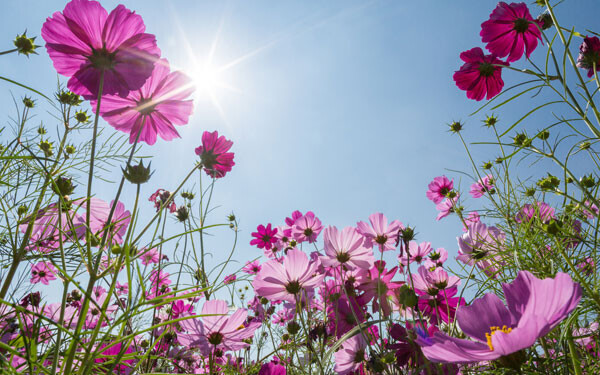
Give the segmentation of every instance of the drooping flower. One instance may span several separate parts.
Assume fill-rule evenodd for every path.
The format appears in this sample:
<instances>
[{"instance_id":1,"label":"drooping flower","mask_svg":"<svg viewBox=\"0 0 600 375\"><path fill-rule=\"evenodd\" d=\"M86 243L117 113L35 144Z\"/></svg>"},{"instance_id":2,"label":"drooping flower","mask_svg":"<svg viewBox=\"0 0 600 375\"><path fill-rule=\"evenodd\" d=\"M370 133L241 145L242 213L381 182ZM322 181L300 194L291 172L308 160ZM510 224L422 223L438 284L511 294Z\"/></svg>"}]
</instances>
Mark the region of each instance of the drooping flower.
<instances>
[{"instance_id":1,"label":"drooping flower","mask_svg":"<svg viewBox=\"0 0 600 375\"><path fill-rule=\"evenodd\" d=\"M480 198L485 194L494 190L495 182L492 175L486 175L479 180L475 183L471 185L470 193L473 198Z\"/></svg>"},{"instance_id":2,"label":"drooping flower","mask_svg":"<svg viewBox=\"0 0 600 375\"><path fill-rule=\"evenodd\" d=\"M250 345L243 341L253 336L255 331L261 324L256 322L246 324L247 310L243 309L238 309L230 316L228 315L229 309L226 301L221 300L209 300L203 305L201 313L203 319L184 320L180 322L183 331L188 333L178 333L178 340L181 345L200 348L204 354L220 349L224 351L236 351L247 347Z\"/></svg>"},{"instance_id":3,"label":"drooping flower","mask_svg":"<svg viewBox=\"0 0 600 375\"><path fill-rule=\"evenodd\" d=\"M374 213L369 216L370 226L366 223L361 221L357 223L357 231L365 237L365 246L370 247L377 245L381 252L395 249L399 231L404 228L401 222L396 219L388 224L387 218L381 213Z\"/></svg>"},{"instance_id":4,"label":"drooping flower","mask_svg":"<svg viewBox=\"0 0 600 375\"><path fill-rule=\"evenodd\" d=\"M153 73L155 61L161 56L154 35L145 33L143 18L120 4L108 14L98 1L72 0L65 7L62 13L56 12L44 23L41 34L46 42L46 48L58 73L70 78L67 85L71 91L88 99L97 99L100 83L100 79L103 74L103 94L126 97L130 91L139 89Z\"/></svg>"},{"instance_id":5,"label":"drooping flower","mask_svg":"<svg viewBox=\"0 0 600 375\"><path fill-rule=\"evenodd\" d=\"M463 332L476 341L454 338L440 332L425 340L418 340L425 355L433 362L454 363L465 363L495 360L532 346L538 338L545 336L574 310L582 297L581 287L573 281L568 274L558 273L554 279L549 278L540 280L527 271L520 271L516 279L511 284L503 283L503 288L506 301L506 306L499 297L490 293L474 301L471 305L460 308L457 313L457 322Z\"/></svg>"},{"instance_id":6,"label":"drooping flower","mask_svg":"<svg viewBox=\"0 0 600 375\"><path fill-rule=\"evenodd\" d=\"M471 266L475 264L489 276L495 275L498 263L496 259L495 255L501 248L507 235L499 229L493 226L488 226L481 222L473 225L469 228L468 232L457 238L459 249L456 259Z\"/></svg>"},{"instance_id":7,"label":"drooping flower","mask_svg":"<svg viewBox=\"0 0 600 375\"><path fill-rule=\"evenodd\" d=\"M334 226L330 226L324 230L324 246L325 256L321 256L321 261L324 266L334 268L342 265L349 269L358 268L369 269L373 266L374 260L372 249L363 247L364 239L354 227L345 227L341 232Z\"/></svg>"},{"instance_id":8,"label":"drooping flower","mask_svg":"<svg viewBox=\"0 0 600 375\"><path fill-rule=\"evenodd\" d=\"M580 53L578 57L577 63L577 67L588 70L587 75L588 77L592 77L594 74L594 63L596 67L596 71L600 71L600 39L595 36L593 37L585 37L580 47Z\"/></svg>"},{"instance_id":9,"label":"drooping flower","mask_svg":"<svg viewBox=\"0 0 600 375\"><path fill-rule=\"evenodd\" d=\"M366 342L360 333L344 341L340 350L334 354L335 360L335 371L337 374L344 375L348 374L359 369L359 367L366 359L365 351L368 343Z\"/></svg>"},{"instance_id":10,"label":"drooping flower","mask_svg":"<svg viewBox=\"0 0 600 375\"><path fill-rule=\"evenodd\" d=\"M33 285L40 282L46 285L49 285L49 281L55 280L56 278L57 269L53 265L52 263L48 262L39 262L31 267L31 277L30 281Z\"/></svg>"},{"instance_id":11,"label":"drooping flower","mask_svg":"<svg viewBox=\"0 0 600 375\"><path fill-rule=\"evenodd\" d=\"M445 199L448 193L453 190L453 180L449 180L446 176L437 176L428 186L428 190L426 193L427 198L431 200L436 204L440 203L444 199Z\"/></svg>"},{"instance_id":12,"label":"drooping flower","mask_svg":"<svg viewBox=\"0 0 600 375\"><path fill-rule=\"evenodd\" d=\"M111 95L103 96L100 113L105 121L118 130L129 134L129 143L143 141L150 145L154 144L158 136L167 141L181 137L173 125L186 125L193 110L193 103L191 99L187 99L194 90L191 79L180 71L171 72L168 60L162 59L157 62L150 78L137 90L130 91L126 97ZM96 102L92 99L91 104L94 111L96 110Z\"/></svg>"},{"instance_id":13,"label":"drooping flower","mask_svg":"<svg viewBox=\"0 0 600 375\"><path fill-rule=\"evenodd\" d=\"M257 275L252 283L255 293L272 301L283 300L291 302L296 302L296 298L299 298L303 289L307 292L319 285L324 277L324 274L316 274L319 267L319 262L310 262L306 254L300 250L296 249L291 249L287 254L282 263L276 260L271 260L263 264L261 270Z\"/></svg>"},{"instance_id":14,"label":"drooping flower","mask_svg":"<svg viewBox=\"0 0 600 375\"><path fill-rule=\"evenodd\" d=\"M205 131L202 136L202 145L195 149L195 153L200 156L201 162L205 172L210 176L216 178L224 177L227 172L231 171L233 166L235 165L233 152L228 152L233 145L232 141L226 139L225 136L219 136L217 131L211 132Z\"/></svg>"},{"instance_id":15,"label":"drooping flower","mask_svg":"<svg viewBox=\"0 0 600 375\"><path fill-rule=\"evenodd\" d=\"M235 274L229 274L231 275L227 275L224 279L224 284L230 284L236 281L237 277Z\"/></svg>"},{"instance_id":16,"label":"drooping flower","mask_svg":"<svg viewBox=\"0 0 600 375\"><path fill-rule=\"evenodd\" d=\"M479 101L485 97L489 100L500 92L504 85L501 75L502 65L508 66L508 64L499 59L494 55L485 55L479 46L470 50L461 53L460 57L465 63L454 73L453 78L458 88L467 92L467 98Z\"/></svg>"},{"instance_id":17,"label":"drooping flower","mask_svg":"<svg viewBox=\"0 0 600 375\"><path fill-rule=\"evenodd\" d=\"M310 243L314 243L319 235L323 228L321 221L320 221L311 210L304 215L296 220L292 228L292 235L297 242L299 243L307 241Z\"/></svg>"},{"instance_id":18,"label":"drooping flower","mask_svg":"<svg viewBox=\"0 0 600 375\"><path fill-rule=\"evenodd\" d=\"M480 33L483 42L487 43L486 48L493 54L501 58L507 56L507 62L513 62L519 60L525 51L527 59L536 47L539 39L541 40L541 33L537 24L532 17L525 3L514 3L508 4L504 2L500 2L490 15L490 19L482 23L482 29Z\"/></svg>"},{"instance_id":19,"label":"drooping flower","mask_svg":"<svg viewBox=\"0 0 600 375\"><path fill-rule=\"evenodd\" d=\"M158 213L162 206L168 202L171 197L171 193L168 191L163 189L159 189L150 196L148 200L154 203L154 207L155 207ZM177 208L175 203L172 199L168 206L169 212L172 213L176 212Z\"/></svg>"},{"instance_id":20,"label":"drooping flower","mask_svg":"<svg viewBox=\"0 0 600 375\"><path fill-rule=\"evenodd\" d=\"M446 217L452 213L455 212L455 207L457 204L457 202L459 197L458 193L455 197L451 198L447 198L436 206L436 208L439 212L436 218L437 222L438 221Z\"/></svg>"},{"instance_id":21,"label":"drooping flower","mask_svg":"<svg viewBox=\"0 0 600 375\"><path fill-rule=\"evenodd\" d=\"M250 245L255 245L259 248L268 250L272 248L274 243L278 240L275 237L277 232L277 228L272 228L270 222L266 227L262 224L257 227L257 231L250 234L255 238L250 241Z\"/></svg>"}]
</instances>

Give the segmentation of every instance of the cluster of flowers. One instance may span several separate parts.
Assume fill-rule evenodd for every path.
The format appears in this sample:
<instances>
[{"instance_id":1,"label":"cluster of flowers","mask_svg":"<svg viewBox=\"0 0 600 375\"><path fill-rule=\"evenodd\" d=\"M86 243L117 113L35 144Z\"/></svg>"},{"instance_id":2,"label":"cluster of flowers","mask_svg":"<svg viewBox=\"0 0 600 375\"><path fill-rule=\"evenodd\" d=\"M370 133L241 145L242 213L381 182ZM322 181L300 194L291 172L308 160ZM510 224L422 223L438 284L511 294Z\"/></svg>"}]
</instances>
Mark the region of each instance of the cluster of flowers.
<instances>
[{"instance_id":1,"label":"cluster of flowers","mask_svg":"<svg viewBox=\"0 0 600 375\"><path fill-rule=\"evenodd\" d=\"M534 20L528 8L525 3L510 3L500 2L490 15L489 19L481 24L480 36L490 54L485 54L481 48L476 47L461 53L460 58L464 63L454 75L454 81L459 89L466 91L468 98L479 101L485 98L489 100L500 92L504 86L504 82L501 77L503 68L522 58L524 53L527 59L537 47L538 41L542 41L543 30L552 26L552 18L550 14L544 13ZM580 47L580 54L577 61L577 66L588 71L588 77L592 77L596 66L596 71L600 71L600 39L596 36L586 36ZM500 59L506 57L505 61Z\"/></svg>"}]
</instances>

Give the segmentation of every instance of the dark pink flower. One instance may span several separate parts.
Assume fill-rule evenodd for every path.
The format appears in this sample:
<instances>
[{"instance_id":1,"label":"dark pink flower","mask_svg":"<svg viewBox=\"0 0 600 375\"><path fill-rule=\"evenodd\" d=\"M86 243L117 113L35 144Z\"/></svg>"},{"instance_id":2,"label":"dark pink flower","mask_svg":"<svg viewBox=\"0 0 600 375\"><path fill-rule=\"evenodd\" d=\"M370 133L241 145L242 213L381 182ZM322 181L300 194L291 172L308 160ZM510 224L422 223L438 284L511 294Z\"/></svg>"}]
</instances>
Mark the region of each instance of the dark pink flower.
<instances>
[{"instance_id":1,"label":"dark pink flower","mask_svg":"<svg viewBox=\"0 0 600 375\"><path fill-rule=\"evenodd\" d=\"M251 233L252 237L256 237L250 241L250 245L255 245L259 248L268 250L272 248L274 243L278 240L275 237L277 230L276 228L272 228L270 222L266 227L262 224L257 227L257 232Z\"/></svg>"},{"instance_id":2,"label":"dark pink flower","mask_svg":"<svg viewBox=\"0 0 600 375\"><path fill-rule=\"evenodd\" d=\"M537 24L533 19L525 3L514 3L508 4L504 2L500 2L490 15L490 19L482 23L482 29L480 33L483 42L487 43L486 48L493 54L499 57L507 56L507 62L513 62L519 60L525 51L527 59L536 47L539 39L541 40L541 33Z\"/></svg>"},{"instance_id":3,"label":"dark pink flower","mask_svg":"<svg viewBox=\"0 0 600 375\"><path fill-rule=\"evenodd\" d=\"M501 77L501 66L496 65L503 65L508 66L508 64L499 59L494 55L485 55L479 46L470 50L461 53L460 58L465 62L458 71L454 73L453 78L458 88L467 92L467 98L479 101L487 96L488 101L502 90L504 83Z\"/></svg>"},{"instance_id":4,"label":"dark pink flower","mask_svg":"<svg viewBox=\"0 0 600 375\"><path fill-rule=\"evenodd\" d=\"M439 332L430 338L419 338L418 342L427 358L433 362L454 363L462 363L490 361L509 355L531 346L541 337L545 336L574 310L582 297L581 287L572 281L569 275L559 272L554 279L538 279L527 271L520 271L516 279L510 284L503 284L506 306L497 295L489 293L473 302L470 306L461 307L457 313L457 321L462 331L475 341L455 338Z\"/></svg>"},{"instance_id":5,"label":"dark pink flower","mask_svg":"<svg viewBox=\"0 0 600 375\"><path fill-rule=\"evenodd\" d=\"M397 266L389 270L385 269L386 261L376 261L374 267L369 272L366 278L362 280L358 288L360 290L364 292L361 298L363 301L367 302L373 299L372 310L375 313L381 309L381 313L386 317L390 315L392 311L389 298L394 295L394 291L402 286L403 282L392 281L399 267Z\"/></svg>"},{"instance_id":6,"label":"dark pink flower","mask_svg":"<svg viewBox=\"0 0 600 375\"><path fill-rule=\"evenodd\" d=\"M578 68L587 69L588 71L587 76L591 78L594 74L594 63L596 67L596 71L600 71L600 39L595 36L593 37L585 37L580 47L580 53L578 57L577 64Z\"/></svg>"},{"instance_id":7,"label":"dark pink flower","mask_svg":"<svg viewBox=\"0 0 600 375\"><path fill-rule=\"evenodd\" d=\"M437 176L428 186L428 190L426 193L427 198L431 200L436 204L440 203L446 197L449 192L453 190L453 180L449 180L446 176Z\"/></svg>"},{"instance_id":8,"label":"dark pink flower","mask_svg":"<svg viewBox=\"0 0 600 375\"><path fill-rule=\"evenodd\" d=\"M98 94L101 74L104 70L103 94L125 96L132 90L138 90L153 72L155 61L161 56L154 35L145 33L145 26L142 18L122 5L118 6L109 13L97 1L72 0L65 7L62 13L56 12L44 23L41 34L46 42L46 48L58 73L69 77L68 87L71 91L88 99L96 98Z\"/></svg>"},{"instance_id":9,"label":"dark pink flower","mask_svg":"<svg viewBox=\"0 0 600 375\"><path fill-rule=\"evenodd\" d=\"M169 61L162 59L157 62L150 78L137 90L133 90L125 97L111 95L103 96L100 113L105 121L106 121L117 130L129 134L129 143L144 141L151 146L156 142L158 136L167 141L181 137L173 125L186 125L193 110L193 103L191 99L187 99L194 90L191 79L180 71L170 72ZM96 101L92 99L91 104L93 112L96 108Z\"/></svg>"},{"instance_id":10,"label":"dark pink flower","mask_svg":"<svg viewBox=\"0 0 600 375\"><path fill-rule=\"evenodd\" d=\"M237 277L235 274L229 274L231 275L227 275L224 279L224 284L230 284L236 281Z\"/></svg>"},{"instance_id":11,"label":"dark pink flower","mask_svg":"<svg viewBox=\"0 0 600 375\"><path fill-rule=\"evenodd\" d=\"M465 306L465 300L461 297L456 297L458 290L456 286L452 288L443 289L433 296L426 292L416 289L415 292L419 295L418 306L420 311L431 319L431 323L438 325L442 322L449 324L454 320L456 312L459 306Z\"/></svg>"},{"instance_id":12,"label":"dark pink flower","mask_svg":"<svg viewBox=\"0 0 600 375\"><path fill-rule=\"evenodd\" d=\"M195 153L200 156L201 162L206 173L211 177L218 178L224 177L227 172L231 171L233 166L235 165L233 152L228 152L234 143L224 137L226 136L219 136L217 131L211 132L205 131L202 136L202 145L195 149Z\"/></svg>"},{"instance_id":13,"label":"dark pink flower","mask_svg":"<svg viewBox=\"0 0 600 375\"><path fill-rule=\"evenodd\" d=\"M279 363L275 361L271 361L271 362L263 364L260 369L258 375L286 375L286 367Z\"/></svg>"},{"instance_id":14,"label":"dark pink flower","mask_svg":"<svg viewBox=\"0 0 600 375\"><path fill-rule=\"evenodd\" d=\"M31 277L30 282L33 284L40 282L46 285L49 285L49 281L55 280L56 278L55 274L58 272L51 262L39 262L32 266L31 271Z\"/></svg>"},{"instance_id":15,"label":"dark pink flower","mask_svg":"<svg viewBox=\"0 0 600 375\"><path fill-rule=\"evenodd\" d=\"M170 192L163 189L159 189L150 196L148 200L154 203L154 205L157 211L158 212L164 204L166 204L171 196ZM172 199L168 206L169 212L172 213L176 212L177 208L175 203Z\"/></svg>"}]
</instances>

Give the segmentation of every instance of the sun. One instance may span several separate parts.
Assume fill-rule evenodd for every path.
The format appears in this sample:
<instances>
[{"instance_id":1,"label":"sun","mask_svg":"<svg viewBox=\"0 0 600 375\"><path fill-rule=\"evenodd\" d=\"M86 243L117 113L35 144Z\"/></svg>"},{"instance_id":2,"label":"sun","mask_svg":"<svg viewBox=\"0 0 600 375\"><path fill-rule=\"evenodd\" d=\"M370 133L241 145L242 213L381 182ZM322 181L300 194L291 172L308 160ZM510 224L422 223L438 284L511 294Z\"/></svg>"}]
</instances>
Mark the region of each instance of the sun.
<instances>
[{"instance_id":1,"label":"sun","mask_svg":"<svg viewBox=\"0 0 600 375\"><path fill-rule=\"evenodd\" d=\"M189 73L192 79L198 95L203 95L214 96L218 90L224 86L221 75L218 68L209 62L205 62L203 63L199 63L194 66Z\"/></svg>"}]
</instances>

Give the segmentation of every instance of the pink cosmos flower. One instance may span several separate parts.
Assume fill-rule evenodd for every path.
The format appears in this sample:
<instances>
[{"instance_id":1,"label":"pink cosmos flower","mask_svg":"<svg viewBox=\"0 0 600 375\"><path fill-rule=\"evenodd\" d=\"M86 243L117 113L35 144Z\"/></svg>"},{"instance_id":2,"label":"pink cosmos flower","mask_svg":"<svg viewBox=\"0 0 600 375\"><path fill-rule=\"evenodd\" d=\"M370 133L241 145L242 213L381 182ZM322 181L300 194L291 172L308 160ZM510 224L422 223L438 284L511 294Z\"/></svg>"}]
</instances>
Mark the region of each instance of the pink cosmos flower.
<instances>
[{"instance_id":1,"label":"pink cosmos flower","mask_svg":"<svg viewBox=\"0 0 600 375\"><path fill-rule=\"evenodd\" d=\"M463 225L463 232L467 232L469 227L473 224L481 222L480 216L478 212L476 211L471 211L464 220L466 221Z\"/></svg>"},{"instance_id":2,"label":"pink cosmos flower","mask_svg":"<svg viewBox=\"0 0 600 375\"><path fill-rule=\"evenodd\" d=\"M276 361L271 361L271 362L263 364L260 369L258 375L286 375L286 367Z\"/></svg>"},{"instance_id":3,"label":"pink cosmos flower","mask_svg":"<svg viewBox=\"0 0 600 375\"><path fill-rule=\"evenodd\" d=\"M427 198L431 200L436 204L440 203L446 196L449 192L453 190L453 180L449 180L446 176L437 176L428 186L428 190L426 193Z\"/></svg>"},{"instance_id":4,"label":"pink cosmos flower","mask_svg":"<svg viewBox=\"0 0 600 375\"><path fill-rule=\"evenodd\" d=\"M497 271L498 260L496 259L495 255L502 247L506 237L505 233L493 226L489 227L483 223L476 223L470 227L468 232L457 238L459 249L456 259L471 266L475 264L489 276L493 276Z\"/></svg>"},{"instance_id":5,"label":"pink cosmos flower","mask_svg":"<svg viewBox=\"0 0 600 375\"><path fill-rule=\"evenodd\" d=\"M58 272L51 262L39 262L32 266L31 271L31 276L30 283L35 284L40 282L45 285L49 285L49 281L55 280L56 278L55 274Z\"/></svg>"},{"instance_id":6,"label":"pink cosmos flower","mask_svg":"<svg viewBox=\"0 0 600 375\"><path fill-rule=\"evenodd\" d=\"M530 222L533 218L538 218L542 223L546 223L555 218L555 210L544 202L537 202L536 205L529 204L525 204L520 210L514 219L519 223Z\"/></svg>"},{"instance_id":7,"label":"pink cosmos flower","mask_svg":"<svg viewBox=\"0 0 600 375\"><path fill-rule=\"evenodd\" d=\"M323 228L320 220L316 217L311 210L304 215L296 220L292 228L292 235L297 242L300 243L307 241L310 243L314 243L319 235Z\"/></svg>"},{"instance_id":8,"label":"pink cosmos flower","mask_svg":"<svg viewBox=\"0 0 600 375\"><path fill-rule=\"evenodd\" d=\"M487 96L488 101L502 90L504 83L501 77L501 73L502 67L497 65L503 65L508 66L508 64L499 59L494 55L485 55L479 46L470 50L461 53L460 57L465 63L454 73L453 78L458 88L467 92L467 98L479 101Z\"/></svg>"},{"instance_id":9,"label":"pink cosmos flower","mask_svg":"<svg viewBox=\"0 0 600 375\"><path fill-rule=\"evenodd\" d=\"M70 78L67 85L71 91L88 99L97 98L102 72L104 72L103 94L125 96L132 90L138 90L153 72L155 61L161 56L154 35L144 33L145 27L142 18L122 5L118 6L109 13L97 1L79 0L72 0L65 7L62 13L56 12L44 23L41 34L46 42L46 48L58 73Z\"/></svg>"},{"instance_id":10,"label":"pink cosmos flower","mask_svg":"<svg viewBox=\"0 0 600 375\"><path fill-rule=\"evenodd\" d=\"M117 295L123 295L128 294L129 289L128 284L129 283L121 283L117 281L115 290Z\"/></svg>"},{"instance_id":11,"label":"pink cosmos flower","mask_svg":"<svg viewBox=\"0 0 600 375\"><path fill-rule=\"evenodd\" d=\"M180 72L170 72L169 62L162 58L156 65L150 78L137 90L130 91L126 97L111 95L103 96L100 113L105 121L118 130L129 134L129 143L143 141L150 145L154 144L158 136L167 141L181 137L173 125L186 125L193 110L193 102L188 98L194 90L191 78ZM92 111L96 110L96 100L91 101Z\"/></svg>"},{"instance_id":12,"label":"pink cosmos flower","mask_svg":"<svg viewBox=\"0 0 600 375\"><path fill-rule=\"evenodd\" d=\"M251 233L252 237L256 237L250 241L250 245L255 245L259 248L268 250L272 248L274 243L277 241L275 237L277 230L276 228L271 228L270 222L266 227L262 224L257 227L257 232Z\"/></svg>"},{"instance_id":13,"label":"pink cosmos flower","mask_svg":"<svg viewBox=\"0 0 600 375\"><path fill-rule=\"evenodd\" d=\"M588 70L587 76L591 78L594 74L594 63L596 66L596 71L600 71L600 39L595 36L593 37L585 37L580 47L580 53L578 57L577 63L577 67Z\"/></svg>"},{"instance_id":14,"label":"pink cosmos flower","mask_svg":"<svg viewBox=\"0 0 600 375\"><path fill-rule=\"evenodd\" d=\"M365 237L365 246L371 248L376 245L378 245L381 252L395 249L399 231L405 228L399 220L395 220L388 224L387 218L381 213L374 213L369 216L370 226L366 223L361 221L357 223L357 231Z\"/></svg>"},{"instance_id":15,"label":"pink cosmos flower","mask_svg":"<svg viewBox=\"0 0 600 375\"><path fill-rule=\"evenodd\" d=\"M525 3L514 3L508 4L504 2L500 2L490 15L490 19L482 23L482 29L480 33L483 42L487 43L486 48L493 54L499 57L507 56L507 62L513 62L519 60L525 51L527 59L536 47L539 39L541 40L541 33L536 21L534 21Z\"/></svg>"},{"instance_id":16,"label":"pink cosmos flower","mask_svg":"<svg viewBox=\"0 0 600 375\"><path fill-rule=\"evenodd\" d=\"M247 314L247 310L243 309L238 309L230 316L228 315L229 309L226 301L221 300L210 300L205 302L202 308L201 315L205 315L200 319L184 320L180 322L183 331L188 333L178 333L178 340L180 344L189 347L198 347L205 355L218 349L225 351L236 351L245 348L250 345L243 341L253 336L255 331L260 325L260 323L253 323L245 324Z\"/></svg>"},{"instance_id":17,"label":"pink cosmos flower","mask_svg":"<svg viewBox=\"0 0 600 375\"><path fill-rule=\"evenodd\" d=\"M423 266L419 266L417 274L413 274L412 277L413 287L422 291L432 296L434 296L438 294L440 290L452 288L458 286L460 283L460 278L456 276L451 276L442 268L435 268L434 270L430 270Z\"/></svg>"},{"instance_id":18,"label":"pink cosmos flower","mask_svg":"<svg viewBox=\"0 0 600 375\"><path fill-rule=\"evenodd\" d=\"M598 215L600 211L597 205L593 203L588 200L585 200L583 206L585 207L581 207L581 210L584 216L589 220L591 220Z\"/></svg>"},{"instance_id":19,"label":"pink cosmos flower","mask_svg":"<svg viewBox=\"0 0 600 375\"><path fill-rule=\"evenodd\" d=\"M106 202L100 199L92 197L90 200L91 219L90 224L90 229L99 236L103 235L107 227L108 229L107 233L109 237L107 243L112 244L122 244L129 224L131 220L131 215L129 211L125 210L125 206L121 201L117 202L110 224L107 220L114 201L110 205ZM86 209L87 205L82 199L80 203Z\"/></svg>"},{"instance_id":20,"label":"pink cosmos flower","mask_svg":"<svg viewBox=\"0 0 600 375\"><path fill-rule=\"evenodd\" d=\"M437 221L441 220L449 215L454 212L454 208L456 205L459 197L458 193L457 196L453 198L447 198L436 206L436 208L439 212L436 218Z\"/></svg>"},{"instance_id":21,"label":"pink cosmos flower","mask_svg":"<svg viewBox=\"0 0 600 375\"><path fill-rule=\"evenodd\" d=\"M242 269L242 271L248 274L252 275L256 275L261 269L260 261L256 260L252 262L248 261L247 261L245 266Z\"/></svg>"},{"instance_id":22,"label":"pink cosmos flower","mask_svg":"<svg viewBox=\"0 0 600 375\"><path fill-rule=\"evenodd\" d=\"M339 338L341 337L355 327L366 320L366 304L359 298L352 297L348 298L343 294L341 297L327 304L328 328L328 333Z\"/></svg>"},{"instance_id":23,"label":"pink cosmos flower","mask_svg":"<svg viewBox=\"0 0 600 375\"><path fill-rule=\"evenodd\" d=\"M216 178L224 177L227 172L231 171L233 166L235 165L233 152L228 152L234 143L223 136L219 136L217 131L212 132L212 133L205 131L202 136L202 145L195 149L195 153L200 156L201 162L205 172L210 176Z\"/></svg>"},{"instance_id":24,"label":"pink cosmos flower","mask_svg":"<svg viewBox=\"0 0 600 375\"><path fill-rule=\"evenodd\" d=\"M582 297L581 287L573 281L568 274L558 273L554 279L546 279L540 280L527 271L520 271L516 279L511 284L503 283L503 289L507 304L505 305L499 297L490 293L475 301L469 306L463 307L457 311L457 322L463 332L476 341L454 338L440 332L427 339L419 338L418 342L427 358L433 362L454 363L465 363L495 360L532 346L538 338L545 336L574 310Z\"/></svg>"},{"instance_id":25,"label":"pink cosmos flower","mask_svg":"<svg viewBox=\"0 0 600 375\"><path fill-rule=\"evenodd\" d=\"M136 361L133 359L126 359L119 357L123 355L121 352L122 350L125 356L131 357L131 353L135 351L134 347L130 346L123 350L122 343L110 344L103 343L97 348L99 354L94 362L99 364L104 363L107 368L112 366L116 361L118 357L119 359L118 363L113 368L113 374L119 374L128 375L132 373Z\"/></svg>"},{"instance_id":26,"label":"pink cosmos flower","mask_svg":"<svg viewBox=\"0 0 600 375\"><path fill-rule=\"evenodd\" d=\"M494 189L495 183L492 175L486 175L472 185L471 184L470 193L473 198L478 198L482 197L486 193L491 191Z\"/></svg>"},{"instance_id":27,"label":"pink cosmos flower","mask_svg":"<svg viewBox=\"0 0 600 375\"><path fill-rule=\"evenodd\" d=\"M419 244L415 241L410 241L409 243L408 250L404 252L398 258L401 264L406 266L413 262L420 264L425 260L425 258L432 250L430 242L423 242Z\"/></svg>"},{"instance_id":28,"label":"pink cosmos flower","mask_svg":"<svg viewBox=\"0 0 600 375\"><path fill-rule=\"evenodd\" d=\"M146 251L138 258L140 258L143 265L146 266L151 263L156 264L158 264L160 260L160 254L157 248L153 248L151 249Z\"/></svg>"},{"instance_id":29,"label":"pink cosmos flower","mask_svg":"<svg viewBox=\"0 0 600 375\"><path fill-rule=\"evenodd\" d=\"M326 267L338 267L342 265L349 269L358 268L369 269L373 266L374 258L372 250L363 246L364 239L354 227L345 227L341 232L334 226L330 226L324 230L324 246L325 256L320 257L322 264Z\"/></svg>"},{"instance_id":30,"label":"pink cosmos flower","mask_svg":"<svg viewBox=\"0 0 600 375\"><path fill-rule=\"evenodd\" d=\"M295 302L302 290L309 291L320 284L325 275L317 274L319 262L310 262L306 254L300 250L296 249L288 250L287 255L281 264L276 260L271 260L263 264L262 268L255 278L252 284L254 288L255 293L272 301L283 300L291 302Z\"/></svg>"},{"instance_id":31,"label":"pink cosmos flower","mask_svg":"<svg viewBox=\"0 0 600 375\"><path fill-rule=\"evenodd\" d=\"M335 362L335 373L342 375L346 375L358 370L360 365L366 360L365 352L367 345L367 343L360 333L344 341L340 350L334 354Z\"/></svg>"}]
</instances>

